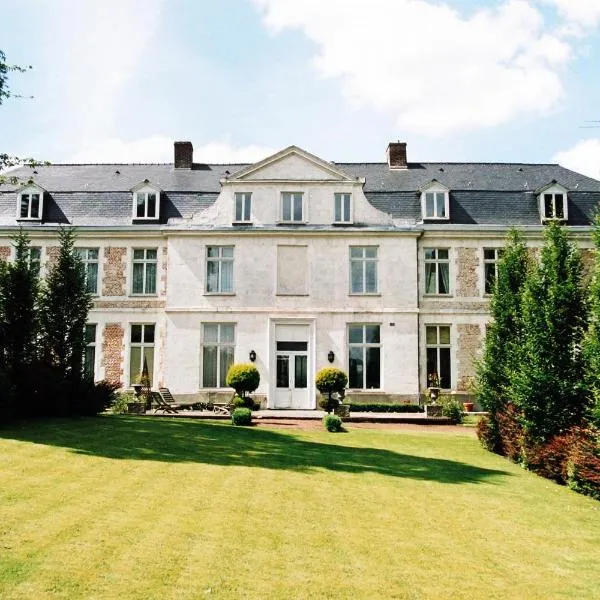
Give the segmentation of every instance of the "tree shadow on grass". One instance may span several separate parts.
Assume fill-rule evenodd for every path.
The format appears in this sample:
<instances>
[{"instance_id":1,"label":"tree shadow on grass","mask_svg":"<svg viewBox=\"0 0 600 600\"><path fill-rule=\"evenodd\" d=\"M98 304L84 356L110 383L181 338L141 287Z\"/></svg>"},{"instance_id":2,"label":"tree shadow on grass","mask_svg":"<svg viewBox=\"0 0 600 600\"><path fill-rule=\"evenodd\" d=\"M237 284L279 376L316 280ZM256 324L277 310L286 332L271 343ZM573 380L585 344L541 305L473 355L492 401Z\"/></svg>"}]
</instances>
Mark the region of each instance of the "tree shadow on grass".
<instances>
[{"instance_id":1,"label":"tree shadow on grass","mask_svg":"<svg viewBox=\"0 0 600 600\"><path fill-rule=\"evenodd\" d=\"M243 466L306 472L322 469L351 473L371 472L389 476L452 483L476 483L502 476L508 476L508 472L477 467L454 460L421 457L379 448L357 447L307 440L292 434L263 429L233 427L229 425L183 420L130 417L101 417L85 419L40 421L17 424L0 429L0 438L17 440L72 449L75 453L117 459L187 463L200 463L224 466Z\"/></svg>"}]
</instances>

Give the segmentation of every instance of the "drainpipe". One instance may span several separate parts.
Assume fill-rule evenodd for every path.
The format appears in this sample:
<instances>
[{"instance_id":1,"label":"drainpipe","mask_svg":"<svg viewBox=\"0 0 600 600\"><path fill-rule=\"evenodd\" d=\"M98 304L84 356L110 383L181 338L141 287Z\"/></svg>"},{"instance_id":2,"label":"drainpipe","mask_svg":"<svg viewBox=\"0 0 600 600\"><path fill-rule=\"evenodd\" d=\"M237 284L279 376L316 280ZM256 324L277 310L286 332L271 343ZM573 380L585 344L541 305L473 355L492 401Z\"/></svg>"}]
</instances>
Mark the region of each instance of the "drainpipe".
<instances>
[{"instance_id":1,"label":"drainpipe","mask_svg":"<svg viewBox=\"0 0 600 600\"><path fill-rule=\"evenodd\" d=\"M419 257L420 257L420 241L424 234L422 229L416 238L416 254L417 276L417 368L418 390L418 394L419 404L421 404L420 378L421 370L421 333L420 304L420 287L421 273Z\"/></svg>"}]
</instances>

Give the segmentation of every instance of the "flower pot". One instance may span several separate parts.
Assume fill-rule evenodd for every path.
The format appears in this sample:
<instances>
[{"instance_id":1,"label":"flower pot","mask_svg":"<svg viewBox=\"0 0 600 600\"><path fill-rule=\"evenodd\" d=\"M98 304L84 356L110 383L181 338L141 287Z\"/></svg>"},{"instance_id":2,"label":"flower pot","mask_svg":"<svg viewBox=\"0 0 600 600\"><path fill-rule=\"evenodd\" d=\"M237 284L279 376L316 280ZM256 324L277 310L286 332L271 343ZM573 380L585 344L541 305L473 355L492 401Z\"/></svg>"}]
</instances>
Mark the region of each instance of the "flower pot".
<instances>
[{"instance_id":1,"label":"flower pot","mask_svg":"<svg viewBox=\"0 0 600 600\"><path fill-rule=\"evenodd\" d=\"M426 417L441 417L443 416L442 411L443 407L441 405L433 404L429 404L425 405L425 411Z\"/></svg>"},{"instance_id":2,"label":"flower pot","mask_svg":"<svg viewBox=\"0 0 600 600\"><path fill-rule=\"evenodd\" d=\"M127 410L128 414L144 414L146 410L145 403L143 402L131 402L127 403Z\"/></svg>"},{"instance_id":3,"label":"flower pot","mask_svg":"<svg viewBox=\"0 0 600 600\"><path fill-rule=\"evenodd\" d=\"M438 387L429 387L428 390L429 394L429 398L433 401L431 402L436 402L439 396L440 392L440 388Z\"/></svg>"},{"instance_id":4,"label":"flower pot","mask_svg":"<svg viewBox=\"0 0 600 600\"><path fill-rule=\"evenodd\" d=\"M464 402L463 405L465 411L467 412L471 412L473 411L474 403L470 402Z\"/></svg>"}]
</instances>

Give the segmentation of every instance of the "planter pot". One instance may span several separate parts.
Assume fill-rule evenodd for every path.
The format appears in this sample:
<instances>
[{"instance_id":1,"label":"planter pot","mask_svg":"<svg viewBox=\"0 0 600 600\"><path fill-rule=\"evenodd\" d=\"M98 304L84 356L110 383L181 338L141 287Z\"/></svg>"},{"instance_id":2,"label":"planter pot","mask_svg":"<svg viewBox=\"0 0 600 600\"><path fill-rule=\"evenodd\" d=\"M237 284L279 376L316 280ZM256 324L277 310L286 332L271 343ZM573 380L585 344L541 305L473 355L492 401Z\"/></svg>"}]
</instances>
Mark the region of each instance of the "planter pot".
<instances>
[{"instance_id":1,"label":"planter pot","mask_svg":"<svg viewBox=\"0 0 600 600\"><path fill-rule=\"evenodd\" d=\"M473 411L474 403L470 402L464 402L463 405L465 411L467 412L471 412Z\"/></svg>"},{"instance_id":2,"label":"planter pot","mask_svg":"<svg viewBox=\"0 0 600 600\"><path fill-rule=\"evenodd\" d=\"M145 404L144 402L130 402L132 403L127 403L127 410L128 414L144 414L146 409Z\"/></svg>"},{"instance_id":3,"label":"planter pot","mask_svg":"<svg viewBox=\"0 0 600 600\"><path fill-rule=\"evenodd\" d=\"M429 405L425 405L425 411L426 417L441 417L443 416L442 411L442 407L441 405L433 404L427 404Z\"/></svg>"},{"instance_id":4,"label":"planter pot","mask_svg":"<svg viewBox=\"0 0 600 600\"><path fill-rule=\"evenodd\" d=\"M350 406L348 405L341 404L334 408L334 414L338 416L343 419L344 418L346 418L350 416Z\"/></svg>"},{"instance_id":5,"label":"planter pot","mask_svg":"<svg viewBox=\"0 0 600 600\"><path fill-rule=\"evenodd\" d=\"M429 398L434 402L437 401L438 398L440 394L440 388L438 387L429 387L428 390L429 394Z\"/></svg>"},{"instance_id":6,"label":"planter pot","mask_svg":"<svg viewBox=\"0 0 600 600\"><path fill-rule=\"evenodd\" d=\"M133 384L132 387L136 396L139 397L141 394L142 388L142 384Z\"/></svg>"}]
</instances>

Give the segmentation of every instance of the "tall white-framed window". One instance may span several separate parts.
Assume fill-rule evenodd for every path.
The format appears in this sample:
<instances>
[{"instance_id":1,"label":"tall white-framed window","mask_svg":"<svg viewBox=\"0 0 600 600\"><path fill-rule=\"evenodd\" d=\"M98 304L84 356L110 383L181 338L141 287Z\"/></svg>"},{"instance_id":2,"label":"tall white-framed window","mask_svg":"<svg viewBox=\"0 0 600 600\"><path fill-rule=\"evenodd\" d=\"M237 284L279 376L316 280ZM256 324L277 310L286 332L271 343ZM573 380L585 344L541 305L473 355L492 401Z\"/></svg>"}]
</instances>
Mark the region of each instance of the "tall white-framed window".
<instances>
[{"instance_id":1,"label":"tall white-framed window","mask_svg":"<svg viewBox=\"0 0 600 600\"><path fill-rule=\"evenodd\" d=\"M29 248L29 264L31 269L39 276L41 269L41 264L42 248L33 246Z\"/></svg>"},{"instance_id":2,"label":"tall white-framed window","mask_svg":"<svg viewBox=\"0 0 600 600\"><path fill-rule=\"evenodd\" d=\"M498 265L502 252L502 248L484 248L483 251L484 279L484 293L487 295L492 295L498 274Z\"/></svg>"},{"instance_id":3,"label":"tall white-framed window","mask_svg":"<svg viewBox=\"0 0 600 600\"><path fill-rule=\"evenodd\" d=\"M83 262L86 281L86 288L89 293L94 295L98 295L98 283L99 261L99 248L76 248L75 251Z\"/></svg>"},{"instance_id":4,"label":"tall white-framed window","mask_svg":"<svg viewBox=\"0 0 600 600\"><path fill-rule=\"evenodd\" d=\"M350 294L373 294L378 292L378 246L356 246L350 248Z\"/></svg>"},{"instance_id":5,"label":"tall white-framed window","mask_svg":"<svg viewBox=\"0 0 600 600\"><path fill-rule=\"evenodd\" d=\"M427 385L435 384L439 383L439 387L446 389L450 389L452 384L451 379L451 348L450 325L426 325L426 353Z\"/></svg>"},{"instance_id":6,"label":"tall white-framed window","mask_svg":"<svg viewBox=\"0 0 600 600\"><path fill-rule=\"evenodd\" d=\"M17 220L41 220L43 215L43 210L44 190L37 186L31 185L19 191L17 198Z\"/></svg>"},{"instance_id":7,"label":"tall white-framed window","mask_svg":"<svg viewBox=\"0 0 600 600\"><path fill-rule=\"evenodd\" d=\"M136 220L155 220L159 218L160 210L160 191L154 188L148 187L144 187L133 192L133 218Z\"/></svg>"},{"instance_id":8,"label":"tall white-framed window","mask_svg":"<svg viewBox=\"0 0 600 600\"><path fill-rule=\"evenodd\" d=\"M349 193L334 193L334 223L352 223L352 195Z\"/></svg>"},{"instance_id":9,"label":"tall white-framed window","mask_svg":"<svg viewBox=\"0 0 600 600\"><path fill-rule=\"evenodd\" d=\"M281 201L280 220L284 223L299 223L304 222L305 218L304 213L304 196L302 192L281 192Z\"/></svg>"},{"instance_id":10,"label":"tall white-framed window","mask_svg":"<svg viewBox=\"0 0 600 600\"><path fill-rule=\"evenodd\" d=\"M144 323L140 324L131 324L130 329L130 349L129 372L129 384L137 383L140 379L145 367L150 377L150 383L152 386L154 367L155 343L155 324L149 323Z\"/></svg>"},{"instance_id":11,"label":"tall white-framed window","mask_svg":"<svg viewBox=\"0 0 600 600\"><path fill-rule=\"evenodd\" d=\"M234 360L235 342L235 324L231 323L202 323L202 358L201 363L202 367L201 380L203 388L221 388L226 387L226 379L227 373Z\"/></svg>"},{"instance_id":12,"label":"tall white-framed window","mask_svg":"<svg viewBox=\"0 0 600 600\"><path fill-rule=\"evenodd\" d=\"M234 195L234 221L238 223L244 223L251 222L252 206L252 194L249 192L236 192Z\"/></svg>"},{"instance_id":13,"label":"tall white-framed window","mask_svg":"<svg viewBox=\"0 0 600 600\"><path fill-rule=\"evenodd\" d=\"M234 246L208 246L206 250L206 293L225 294L234 293L234 280L233 276L234 256Z\"/></svg>"},{"instance_id":14,"label":"tall white-framed window","mask_svg":"<svg viewBox=\"0 0 600 600\"><path fill-rule=\"evenodd\" d=\"M156 295L157 260L157 248L136 248L133 249L132 274L132 294L147 295Z\"/></svg>"},{"instance_id":15,"label":"tall white-framed window","mask_svg":"<svg viewBox=\"0 0 600 600\"><path fill-rule=\"evenodd\" d=\"M449 249L428 248L424 248L425 266L425 294L446 295L450 294L450 270Z\"/></svg>"},{"instance_id":16,"label":"tall white-framed window","mask_svg":"<svg viewBox=\"0 0 600 600\"><path fill-rule=\"evenodd\" d=\"M95 379L96 340L97 324L88 323L85 327L85 337L84 360L84 375L86 379L94 381Z\"/></svg>"},{"instance_id":17,"label":"tall white-framed window","mask_svg":"<svg viewBox=\"0 0 600 600\"><path fill-rule=\"evenodd\" d=\"M348 358L349 388L358 389L379 389L381 385L381 349L380 324L348 324Z\"/></svg>"},{"instance_id":18,"label":"tall white-framed window","mask_svg":"<svg viewBox=\"0 0 600 600\"><path fill-rule=\"evenodd\" d=\"M437 182L432 182L428 187L421 192L421 197L422 219L430 219L449 220L449 190Z\"/></svg>"}]
</instances>

